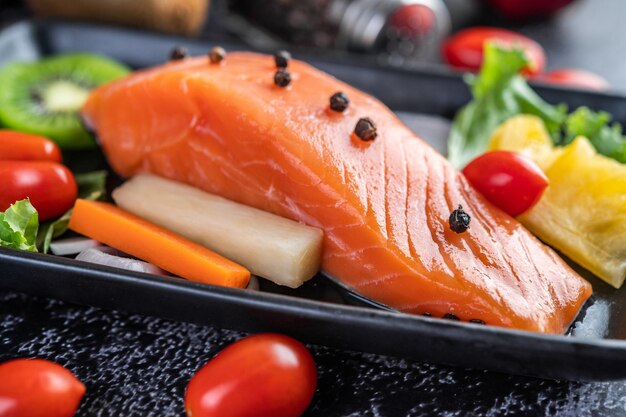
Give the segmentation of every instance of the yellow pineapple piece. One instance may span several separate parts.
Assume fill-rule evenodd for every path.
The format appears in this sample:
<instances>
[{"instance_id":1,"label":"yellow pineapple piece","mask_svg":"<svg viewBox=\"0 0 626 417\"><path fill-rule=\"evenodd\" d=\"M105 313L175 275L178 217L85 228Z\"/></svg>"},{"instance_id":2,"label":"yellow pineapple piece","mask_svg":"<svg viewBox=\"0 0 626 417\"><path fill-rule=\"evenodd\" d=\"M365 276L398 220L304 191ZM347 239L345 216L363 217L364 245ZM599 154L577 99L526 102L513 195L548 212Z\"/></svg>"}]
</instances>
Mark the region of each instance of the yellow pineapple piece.
<instances>
[{"instance_id":1,"label":"yellow pineapple piece","mask_svg":"<svg viewBox=\"0 0 626 417\"><path fill-rule=\"evenodd\" d=\"M533 158L544 171L551 183L536 206L519 217L520 221L543 241L557 249L613 286L619 289L626 277L626 165L597 153L587 138L579 137L566 147L555 148L541 120L532 116L518 116L504 123L494 134L490 143L490 150L501 149L521 152ZM528 140L525 146L524 137Z\"/></svg>"},{"instance_id":2,"label":"yellow pineapple piece","mask_svg":"<svg viewBox=\"0 0 626 417\"><path fill-rule=\"evenodd\" d=\"M509 119L502 124L495 130L490 139L488 150L507 150L521 153L529 157L539 165L544 171L559 154L553 145L552 140L543 122L539 117L530 115L518 115Z\"/></svg>"}]
</instances>

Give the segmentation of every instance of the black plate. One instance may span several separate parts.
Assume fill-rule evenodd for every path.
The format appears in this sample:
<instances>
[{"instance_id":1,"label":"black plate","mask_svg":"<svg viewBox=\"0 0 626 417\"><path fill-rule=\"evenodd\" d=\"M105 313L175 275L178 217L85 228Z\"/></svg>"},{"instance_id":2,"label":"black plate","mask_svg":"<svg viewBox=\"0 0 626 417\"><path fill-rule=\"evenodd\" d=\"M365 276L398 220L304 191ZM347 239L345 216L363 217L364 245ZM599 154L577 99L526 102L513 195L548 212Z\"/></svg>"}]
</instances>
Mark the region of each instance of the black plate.
<instances>
[{"instance_id":1,"label":"black plate","mask_svg":"<svg viewBox=\"0 0 626 417\"><path fill-rule=\"evenodd\" d=\"M573 336L552 336L408 315L368 307L345 291L319 276L296 291L267 285L262 293L197 284L178 279L157 277L88 264L59 257L0 249L0 287L85 304L247 331L276 331L292 335L304 341L347 349L404 357L412 359L550 378L604 380L626 378L626 339L626 294L590 277L594 290L593 300L574 326ZM183 44L194 54L204 54L214 42L187 40L150 33L77 24L45 22L25 22L12 27L0 34L0 64L17 59L31 59L44 55L77 51L102 53L125 62L135 68L163 63L173 45ZM306 57L312 64L378 97L396 111L431 114L449 117L470 98L460 75L429 70L413 71L360 66L356 61L332 61L314 57ZM550 102L567 102L571 106L586 105L611 112L617 120L626 121L626 97L538 86L539 93ZM75 166L82 170L98 167L98 156L76 153L72 157ZM240 45L219 42L229 50L241 49Z\"/></svg>"}]
</instances>

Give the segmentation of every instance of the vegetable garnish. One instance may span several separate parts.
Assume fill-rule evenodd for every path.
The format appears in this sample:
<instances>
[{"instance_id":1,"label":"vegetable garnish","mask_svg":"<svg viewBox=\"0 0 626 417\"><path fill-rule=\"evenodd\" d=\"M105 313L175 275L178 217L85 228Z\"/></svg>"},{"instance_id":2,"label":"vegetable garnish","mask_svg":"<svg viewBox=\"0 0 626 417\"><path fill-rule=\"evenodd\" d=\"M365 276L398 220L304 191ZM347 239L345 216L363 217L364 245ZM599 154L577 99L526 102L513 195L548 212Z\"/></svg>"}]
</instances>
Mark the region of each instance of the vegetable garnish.
<instances>
[{"instance_id":1,"label":"vegetable garnish","mask_svg":"<svg viewBox=\"0 0 626 417\"><path fill-rule=\"evenodd\" d=\"M244 288L249 281L250 273L243 267L201 246L125 211L111 204L78 199L71 215L69 225L70 229L128 254L155 265L182 278L197 282L224 286Z\"/></svg>"},{"instance_id":2,"label":"vegetable garnish","mask_svg":"<svg viewBox=\"0 0 626 417\"><path fill-rule=\"evenodd\" d=\"M50 244L50 250L53 254L61 256L75 255L87 249L97 247L102 245L100 243L92 239L81 237L72 237L68 238L55 241Z\"/></svg>"},{"instance_id":3,"label":"vegetable garnish","mask_svg":"<svg viewBox=\"0 0 626 417\"><path fill-rule=\"evenodd\" d=\"M546 61L545 51L537 42L519 33L500 28L490 27L471 27L455 33L444 42L441 50L443 59L451 66L460 69L474 71L479 70L484 58L484 50L486 42L493 42L503 47L509 48L513 46L522 49L529 58L528 62L523 69L524 74L539 74L543 72Z\"/></svg>"},{"instance_id":4,"label":"vegetable garnish","mask_svg":"<svg viewBox=\"0 0 626 417\"><path fill-rule=\"evenodd\" d=\"M626 165L597 153L587 139L580 136L567 146L555 147L540 119L533 116L521 115L508 120L495 131L488 148L515 151L529 156L540 166L551 183L537 204L518 218L524 225L541 239L616 288L622 285L626 276L626 177Z\"/></svg>"},{"instance_id":5,"label":"vegetable garnish","mask_svg":"<svg viewBox=\"0 0 626 417\"><path fill-rule=\"evenodd\" d=\"M513 217L517 216L525 212L537 203L549 183L547 178L538 165L531 159L519 153L501 150L486 153L471 161L462 171L464 175L472 185L476 189L492 203Z\"/></svg>"},{"instance_id":6,"label":"vegetable garnish","mask_svg":"<svg viewBox=\"0 0 626 417\"><path fill-rule=\"evenodd\" d=\"M75 259L91 263L115 267L117 268L157 275L168 275L165 271L158 267L149 263L135 259L121 256L118 255L117 250L107 247L99 246L97 247L88 248L80 252Z\"/></svg>"},{"instance_id":7,"label":"vegetable garnish","mask_svg":"<svg viewBox=\"0 0 626 417\"><path fill-rule=\"evenodd\" d=\"M77 186L73 175L70 170L63 165L56 162L44 161L0 161L0 211L6 209L16 201L28 198L39 214L40 221L48 220L59 216L72 207L77 196Z\"/></svg>"},{"instance_id":8,"label":"vegetable garnish","mask_svg":"<svg viewBox=\"0 0 626 417\"><path fill-rule=\"evenodd\" d=\"M104 198L106 190L106 183L107 171L96 171L92 172L74 175L78 188L78 198L89 200L99 200ZM72 210L71 208L60 217L54 220L42 224L37 235L37 246L42 253L48 253L50 244L52 240L57 238L64 234L68 229L68 225Z\"/></svg>"},{"instance_id":9,"label":"vegetable garnish","mask_svg":"<svg viewBox=\"0 0 626 417\"><path fill-rule=\"evenodd\" d=\"M586 89L600 91L608 90L610 86L608 82L600 76L591 72L579 69L569 68L555 70L535 77L532 79L539 81L552 84L558 84L569 87L573 87L581 89Z\"/></svg>"},{"instance_id":10,"label":"vegetable garnish","mask_svg":"<svg viewBox=\"0 0 626 417\"><path fill-rule=\"evenodd\" d=\"M60 148L52 141L42 136L19 132L17 131L0 129L0 160L22 160L20 161L37 160L50 161L60 163L62 158Z\"/></svg>"},{"instance_id":11,"label":"vegetable garnish","mask_svg":"<svg viewBox=\"0 0 626 417\"><path fill-rule=\"evenodd\" d=\"M228 346L196 372L188 384L185 395L185 409L188 417L299 417L304 413L313 398L317 383L317 372L313 357L303 344L288 336L267 333L246 337Z\"/></svg>"},{"instance_id":12,"label":"vegetable garnish","mask_svg":"<svg viewBox=\"0 0 626 417\"><path fill-rule=\"evenodd\" d=\"M38 216L37 212L28 199L17 202L10 206L4 213L0 213L0 246L5 247L33 252L37 252L35 242L39 225Z\"/></svg>"},{"instance_id":13,"label":"vegetable garnish","mask_svg":"<svg viewBox=\"0 0 626 417\"><path fill-rule=\"evenodd\" d=\"M474 99L457 113L450 134L448 148L448 157L451 163L458 168L462 168L470 161L485 151L491 134L502 122L515 115L523 113L537 115L543 120L551 134L557 138L566 116L566 106L552 106L544 102L530 87L519 73L528 63L523 51L518 49L507 50L489 42L485 47L485 59L480 74L476 77L468 77Z\"/></svg>"},{"instance_id":14,"label":"vegetable garnish","mask_svg":"<svg viewBox=\"0 0 626 417\"><path fill-rule=\"evenodd\" d=\"M545 124L554 144L559 145L567 144L577 135L586 135L599 153L626 164L626 140L622 135L621 127L618 123L609 124L610 116L603 112L595 112L583 107L568 116L566 106L562 104L555 106L548 104L536 94L518 72L527 65L528 61L522 50L507 50L489 42L485 48L485 60L479 76L468 78L474 99L459 112L455 118L449 140L448 152L450 161L458 168L464 167L468 162L484 152L487 148L490 136L499 125L513 116L520 114L537 115Z\"/></svg>"},{"instance_id":15,"label":"vegetable garnish","mask_svg":"<svg viewBox=\"0 0 626 417\"><path fill-rule=\"evenodd\" d=\"M459 205L457 209L453 210L449 217L449 225L451 230L458 234L463 233L470 227L471 217L463 209L462 205Z\"/></svg>"},{"instance_id":16,"label":"vegetable garnish","mask_svg":"<svg viewBox=\"0 0 626 417\"><path fill-rule=\"evenodd\" d=\"M120 207L136 215L198 243L244 266L254 274L261 276L277 284L296 288L319 272L322 255L323 232L319 229L307 226L264 211L216 196L187 185L151 175L141 174L127 181L113 192L113 198Z\"/></svg>"},{"instance_id":17,"label":"vegetable garnish","mask_svg":"<svg viewBox=\"0 0 626 417\"><path fill-rule=\"evenodd\" d=\"M212 64L216 64L220 63L224 60L226 56L226 52L224 48L222 47L217 46L217 47L212 48L209 53L209 59Z\"/></svg>"},{"instance_id":18,"label":"vegetable garnish","mask_svg":"<svg viewBox=\"0 0 626 417\"><path fill-rule=\"evenodd\" d=\"M617 123L609 124L611 120L611 115L605 112L595 112L586 107L580 107L573 113L568 118L565 123L564 128L565 135L562 140L558 145L566 145L570 143L578 136L585 136L599 153L626 164L626 139L622 134L622 126Z\"/></svg>"},{"instance_id":19,"label":"vegetable garnish","mask_svg":"<svg viewBox=\"0 0 626 417\"><path fill-rule=\"evenodd\" d=\"M58 364L47 360L39 359L14 359L0 364L0 417L69 417L74 416L86 391L84 384L69 370Z\"/></svg>"}]
</instances>

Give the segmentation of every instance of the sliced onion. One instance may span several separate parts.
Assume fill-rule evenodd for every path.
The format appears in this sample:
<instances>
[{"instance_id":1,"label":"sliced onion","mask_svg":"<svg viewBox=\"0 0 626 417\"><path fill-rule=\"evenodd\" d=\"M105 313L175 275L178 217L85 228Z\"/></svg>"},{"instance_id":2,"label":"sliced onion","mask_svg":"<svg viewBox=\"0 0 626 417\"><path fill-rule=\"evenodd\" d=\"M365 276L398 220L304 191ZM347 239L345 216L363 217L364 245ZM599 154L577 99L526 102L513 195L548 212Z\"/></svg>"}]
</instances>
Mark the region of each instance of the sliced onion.
<instances>
[{"instance_id":1,"label":"sliced onion","mask_svg":"<svg viewBox=\"0 0 626 417\"><path fill-rule=\"evenodd\" d=\"M50 249L53 254L61 256L72 255L77 254L87 249L95 247L100 245L100 243L92 239L81 237L73 237L55 241L50 244Z\"/></svg>"},{"instance_id":2,"label":"sliced onion","mask_svg":"<svg viewBox=\"0 0 626 417\"><path fill-rule=\"evenodd\" d=\"M76 257L77 260L129 270L134 271L158 275L168 275L167 272L152 264L135 259L122 257L107 252L119 253L115 249L106 247L97 247L95 248L90 248L83 251Z\"/></svg>"},{"instance_id":3,"label":"sliced onion","mask_svg":"<svg viewBox=\"0 0 626 417\"><path fill-rule=\"evenodd\" d=\"M252 275L246 288L246 289L255 291L259 291L260 289L260 285L259 280L256 276Z\"/></svg>"},{"instance_id":4,"label":"sliced onion","mask_svg":"<svg viewBox=\"0 0 626 417\"><path fill-rule=\"evenodd\" d=\"M100 245L96 247L99 251L100 251L106 254L111 255L118 257L125 258L131 258L133 257L119 250L109 246L104 245Z\"/></svg>"}]
</instances>

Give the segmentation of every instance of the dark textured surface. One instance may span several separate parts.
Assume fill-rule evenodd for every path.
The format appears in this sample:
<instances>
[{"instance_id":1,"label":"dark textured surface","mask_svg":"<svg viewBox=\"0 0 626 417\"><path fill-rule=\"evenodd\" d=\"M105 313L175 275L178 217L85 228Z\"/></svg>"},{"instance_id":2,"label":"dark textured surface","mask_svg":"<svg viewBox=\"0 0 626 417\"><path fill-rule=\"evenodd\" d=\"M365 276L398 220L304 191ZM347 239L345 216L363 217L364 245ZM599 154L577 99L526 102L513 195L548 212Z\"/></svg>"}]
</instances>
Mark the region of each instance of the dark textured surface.
<instances>
[{"instance_id":1,"label":"dark textured surface","mask_svg":"<svg viewBox=\"0 0 626 417\"><path fill-rule=\"evenodd\" d=\"M77 416L110 417L163 417L184 415L182 399L185 385L195 370L225 346L244 335L237 332L84 307L12 293L0 293L0 361L16 357L38 357L52 359L71 369L87 385L87 393ZM549 381L457 369L410 362L404 360L335 350L317 346L309 346L318 365L319 387L307 416L345 417L372 416L469 416L565 415L577 416L608 415L621 416L626 413L626 386L622 383L584 383Z\"/></svg>"}]
</instances>

